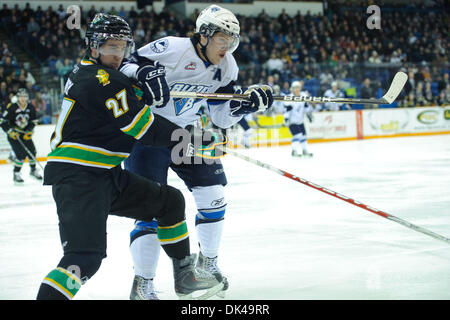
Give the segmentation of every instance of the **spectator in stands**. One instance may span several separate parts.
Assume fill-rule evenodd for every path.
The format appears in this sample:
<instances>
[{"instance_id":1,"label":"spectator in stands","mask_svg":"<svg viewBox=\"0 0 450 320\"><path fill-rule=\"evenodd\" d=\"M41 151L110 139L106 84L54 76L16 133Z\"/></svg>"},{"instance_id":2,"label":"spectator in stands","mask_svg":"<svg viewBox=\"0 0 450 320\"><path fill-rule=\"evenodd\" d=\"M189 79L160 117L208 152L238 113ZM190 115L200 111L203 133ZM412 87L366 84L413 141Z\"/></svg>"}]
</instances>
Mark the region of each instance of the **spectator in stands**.
<instances>
[{"instance_id":1,"label":"spectator in stands","mask_svg":"<svg viewBox=\"0 0 450 320\"><path fill-rule=\"evenodd\" d=\"M1 49L1 53L0 58L6 57L7 56L12 57L12 53L10 51L8 47L8 44L6 42L2 42Z\"/></svg>"},{"instance_id":2,"label":"spectator in stands","mask_svg":"<svg viewBox=\"0 0 450 320\"><path fill-rule=\"evenodd\" d=\"M3 66L3 72L5 77L7 77L14 73L16 73L17 69L17 65L16 64L12 62L12 60L10 56L6 56L0 64L1 65Z\"/></svg>"},{"instance_id":3,"label":"spectator in stands","mask_svg":"<svg viewBox=\"0 0 450 320\"><path fill-rule=\"evenodd\" d=\"M438 83L438 87L437 85L438 92L440 92L445 89L450 82L449 79L449 73L445 72L442 78L439 74Z\"/></svg>"},{"instance_id":4,"label":"spectator in stands","mask_svg":"<svg viewBox=\"0 0 450 320\"><path fill-rule=\"evenodd\" d=\"M450 100L448 96L447 96L445 91L443 90L442 90L439 95L437 99L436 104L439 106L446 106L450 105Z\"/></svg>"},{"instance_id":5,"label":"spectator in stands","mask_svg":"<svg viewBox=\"0 0 450 320\"><path fill-rule=\"evenodd\" d=\"M416 104L417 102L418 106L424 106L426 103L425 96L424 98L424 93L423 82L421 81L419 82L418 82L415 90L414 93L416 100Z\"/></svg>"},{"instance_id":6,"label":"spectator in stands","mask_svg":"<svg viewBox=\"0 0 450 320\"><path fill-rule=\"evenodd\" d=\"M416 99L415 98L414 91L412 91L407 95L406 95L404 99L400 101L399 106L400 107L416 107L417 103Z\"/></svg>"},{"instance_id":7,"label":"spectator in stands","mask_svg":"<svg viewBox=\"0 0 450 320\"><path fill-rule=\"evenodd\" d=\"M281 73L282 69L283 71L283 66L284 62L278 57L275 51L272 51L271 56L270 54L270 59L265 62L265 66L269 74L277 73Z\"/></svg>"},{"instance_id":8,"label":"spectator in stands","mask_svg":"<svg viewBox=\"0 0 450 320\"><path fill-rule=\"evenodd\" d=\"M425 106L429 106L434 104L435 100L431 86L431 81L426 81L425 84L424 92L424 96Z\"/></svg>"},{"instance_id":9,"label":"spectator in stands","mask_svg":"<svg viewBox=\"0 0 450 320\"><path fill-rule=\"evenodd\" d=\"M9 94L10 92L8 91L7 84L4 80L0 84L0 107L5 107L9 101Z\"/></svg>"},{"instance_id":10,"label":"spectator in stands","mask_svg":"<svg viewBox=\"0 0 450 320\"><path fill-rule=\"evenodd\" d=\"M70 71L72 71L73 67L74 67L69 58L65 58L63 62L60 59L56 64L57 74L60 76L65 78Z\"/></svg>"},{"instance_id":11,"label":"spectator in stands","mask_svg":"<svg viewBox=\"0 0 450 320\"><path fill-rule=\"evenodd\" d=\"M360 95L362 99L374 99L376 98L376 94L371 82L369 78L366 78L364 81L360 91ZM375 104L367 104L363 106L366 108L376 108L379 106Z\"/></svg>"},{"instance_id":12,"label":"spectator in stands","mask_svg":"<svg viewBox=\"0 0 450 320\"><path fill-rule=\"evenodd\" d=\"M36 22L34 17L30 17L30 19L28 23L27 24L27 29L26 29L28 34L32 34L34 32L39 33L40 31L40 27L38 23Z\"/></svg>"},{"instance_id":13,"label":"spectator in stands","mask_svg":"<svg viewBox=\"0 0 450 320\"><path fill-rule=\"evenodd\" d=\"M30 100L36 110L36 117L38 121L39 124L48 123L49 123L47 118L46 120L45 117L48 117L46 109L47 107L46 103L42 97L41 93L40 92L36 92L34 99Z\"/></svg>"},{"instance_id":14,"label":"spectator in stands","mask_svg":"<svg viewBox=\"0 0 450 320\"><path fill-rule=\"evenodd\" d=\"M2 65L0 65L0 83L4 82L6 80L6 76L4 74L4 69Z\"/></svg>"}]
</instances>

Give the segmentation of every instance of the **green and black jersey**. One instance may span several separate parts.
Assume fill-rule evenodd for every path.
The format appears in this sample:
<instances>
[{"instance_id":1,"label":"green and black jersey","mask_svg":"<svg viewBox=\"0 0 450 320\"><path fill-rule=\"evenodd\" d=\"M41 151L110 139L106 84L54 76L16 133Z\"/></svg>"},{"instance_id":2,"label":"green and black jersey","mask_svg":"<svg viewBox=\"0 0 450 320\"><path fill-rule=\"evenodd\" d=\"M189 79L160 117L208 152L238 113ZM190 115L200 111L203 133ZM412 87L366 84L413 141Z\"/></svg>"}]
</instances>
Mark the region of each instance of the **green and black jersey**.
<instances>
[{"instance_id":1,"label":"green and black jersey","mask_svg":"<svg viewBox=\"0 0 450 320\"><path fill-rule=\"evenodd\" d=\"M27 103L24 107L20 107L18 103L9 103L6 107L1 116L0 121L0 125L5 132L11 129L13 129L21 135L21 139L23 139L24 135L28 135L34 128L37 122L36 116L36 112L34 107L31 103Z\"/></svg>"},{"instance_id":2,"label":"green and black jersey","mask_svg":"<svg viewBox=\"0 0 450 320\"><path fill-rule=\"evenodd\" d=\"M120 72L98 64L90 60L84 59L72 71L65 86L64 97L55 130L51 138L51 151L48 155L48 161L45 176L55 171L59 172L63 169L61 165L67 168L79 167L108 170L115 167L128 157L136 140L145 144L170 146L176 144L170 140L172 131L179 127L159 117L152 114L150 106L146 105L140 97L139 88L128 78ZM50 177L45 177L48 182L55 180Z\"/></svg>"}]
</instances>

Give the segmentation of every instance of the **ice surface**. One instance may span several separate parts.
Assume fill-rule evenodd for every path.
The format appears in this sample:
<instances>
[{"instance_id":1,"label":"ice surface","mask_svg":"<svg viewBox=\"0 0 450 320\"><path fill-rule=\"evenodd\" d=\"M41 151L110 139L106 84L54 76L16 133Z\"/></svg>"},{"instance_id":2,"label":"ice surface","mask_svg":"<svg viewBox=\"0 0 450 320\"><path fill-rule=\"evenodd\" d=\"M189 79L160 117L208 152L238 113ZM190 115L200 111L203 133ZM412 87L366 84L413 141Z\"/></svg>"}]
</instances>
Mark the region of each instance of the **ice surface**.
<instances>
[{"instance_id":1,"label":"ice surface","mask_svg":"<svg viewBox=\"0 0 450 320\"><path fill-rule=\"evenodd\" d=\"M228 155L223 161L228 179L226 194L228 204L219 264L231 283L226 299L450 299L450 245L439 241L340 200L237 158ZM239 151L303 178L450 238L450 135L441 135L314 144L309 145L315 156L311 159L297 159L290 157L290 147L252 149ZM29 169L27 163L22 170L25 186L13 186L11 165L0 165L0 299L34 299L43 277L54 268L62 255L59 239L57 215L51 194L51 188L42 186L28 176ZM128 299L133 277L131 258L128 247L133 220L111 216L108 221L108 255L97 274L84 285L75 299ZM161 299L176 299L173 289L172 268L168 257L162 252L155 283ZM168 183L181 189L186 197L188 222L192 251L197 252L194 218L196 210L192 196L177 176L171 172Z\"/></svg>"}]
</instances>

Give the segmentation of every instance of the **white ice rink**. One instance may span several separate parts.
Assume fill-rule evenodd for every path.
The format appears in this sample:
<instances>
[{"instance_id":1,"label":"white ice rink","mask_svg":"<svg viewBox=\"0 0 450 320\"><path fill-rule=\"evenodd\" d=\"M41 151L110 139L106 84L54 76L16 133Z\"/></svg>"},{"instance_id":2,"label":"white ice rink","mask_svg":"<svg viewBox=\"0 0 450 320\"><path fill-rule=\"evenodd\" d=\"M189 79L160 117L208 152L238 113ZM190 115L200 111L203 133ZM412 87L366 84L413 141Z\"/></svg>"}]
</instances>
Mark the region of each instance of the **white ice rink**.
<instances>
[{"instance_id":1,"label":"white ice rink","mask_svg":"<svg viewBox=\"0 0 450 320\"><path fill-rule=\"evenodd\" d=\"M228 155L223 161L228 179L226 224L219 263L230 282L227 299L346 299L450 299L450 245L412 230L345 202L237 158ZM311 159L292 159L289 147L250 149L242 152L303 178L450 238L450 135L442 135L313 144L309 146L315 157ZM28 176L29 168L27 163L22 170L25 186L13 186L11 165L0 165L0 299L34 299L41 281L48 272L55 267L62 255L59 239L57 217L50 187L43 187ZM128 299L133 275L131 259L128 249L132 220L110 216L108 223L108 256L97 273L77 294L76 299ZM160 262L155 283L161 299L176 299L173 289L172 270L169 260L162 250ZM193 252L197 250L195 229L193 223L196 210L193 199L184 184L172 173L168 183L181 189L186 196L188 223Z\"/></svg>"}]
</instances>

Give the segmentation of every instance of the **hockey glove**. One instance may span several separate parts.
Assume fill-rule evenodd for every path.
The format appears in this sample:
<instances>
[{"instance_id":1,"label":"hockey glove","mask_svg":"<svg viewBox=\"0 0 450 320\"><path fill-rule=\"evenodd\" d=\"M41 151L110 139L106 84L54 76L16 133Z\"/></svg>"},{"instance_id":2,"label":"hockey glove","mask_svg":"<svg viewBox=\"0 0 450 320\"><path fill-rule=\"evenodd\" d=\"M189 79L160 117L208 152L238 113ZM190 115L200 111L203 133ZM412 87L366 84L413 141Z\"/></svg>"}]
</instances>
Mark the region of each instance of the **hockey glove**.
<instances>
[{"instance_id":1,"label":"hockey glove","mask_svg":"<svg viewBox=\"0 0 450 320\"><path fill-rule=\"evenodd\" d=\"M250 86L247 90L239 89L234 93L240 94L244 93L250 95L248 101L241 101L231 100L230 105L231 113L230 111L231 116L239 116L260 111L264 111L268 109L272 106L273 102L273 98L272 89L268 86Z\"/></svg>"},{"instance_id":2,"label":"hockey glove","mask_svg":"<svg viewBox=\"0 0 450 320\"><path fill-rule=\"evenodd\" d=\"M312 123L314 121L314 117L312 113L313 112L307 112L306 115L310 123Z\"/></svg>"},{"instance_id":3,"label":"hockey glove","mask_svg":"<svg viewBox=\"0 0 450 320\"><path fill-rule=\"evenodd\" d=\"M14 140L17 140L18 136L19 138L19 133L13 129L12 128L8 130L7 133L10 138Z\"/></svg>"},{"instance_id":4,"label":"hockey glove","mask_svg":"<svg viewBox=\"0 0 450 320\"><path fill-rule=\"evenodd\" d=\"M30 140L32 139L33 131L31 130L27 131L25 131L23 136L23 140Z\"/></svg>"},{"instance_id":5,"label":"hockey glove","mask_svg":"<svg viewBox=\"0 0 450 320\"><path fill-rule=\"evenodd\" d=\"M168 102L170 98L170 92L165 76L165 68L156 61L153 66L149 64L139 67L136 73L137 78L142 84L144 102L149 105L157 108L164 107Z\"/></svg>"},{"instance_id":6,"label":"hockey glove","mask_svg":"<svg viewBox=\"0 0 450 320\"><path fill-rule=\"evenodd\" d=\"M188 147L186 156L195 156L203 158L212 159L217 159L223 157L226 153L221 149L216 148L219 147L225 147L227 143L227 137L221 133L217 131L208 131L198 128L191 126L185 128L190 132L191 136L191 141Z\"/></svg>"}]
</instances>

